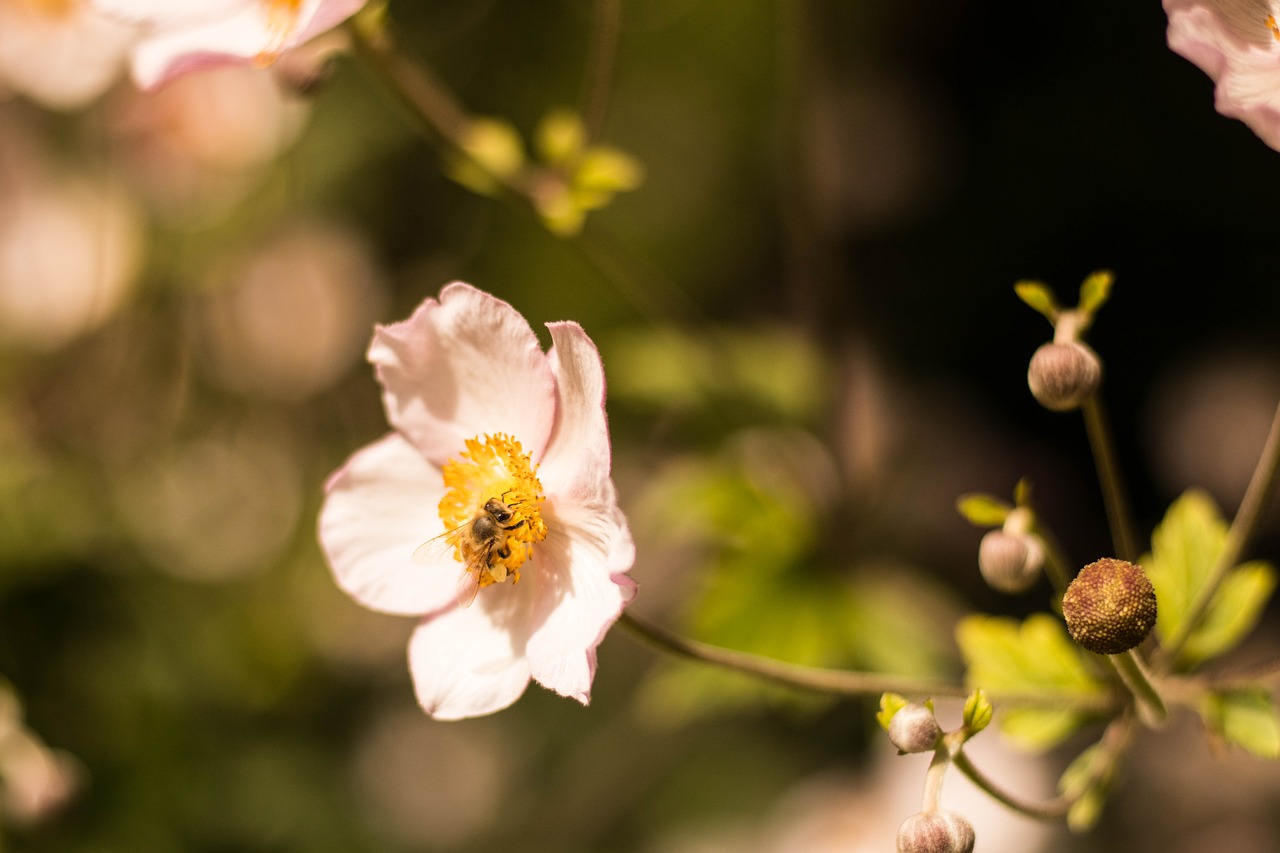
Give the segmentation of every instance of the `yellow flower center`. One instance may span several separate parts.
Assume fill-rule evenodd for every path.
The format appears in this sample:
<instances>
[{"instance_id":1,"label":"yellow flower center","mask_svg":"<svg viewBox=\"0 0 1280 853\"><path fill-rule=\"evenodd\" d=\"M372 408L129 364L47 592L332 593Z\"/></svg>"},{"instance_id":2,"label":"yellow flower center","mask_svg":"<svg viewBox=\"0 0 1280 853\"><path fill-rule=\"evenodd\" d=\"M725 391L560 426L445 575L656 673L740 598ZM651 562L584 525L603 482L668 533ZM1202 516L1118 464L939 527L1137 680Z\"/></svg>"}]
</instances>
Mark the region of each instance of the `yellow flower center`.
<instances>
[{"instance_id":1,"label":"yellow flower center","mask_svg":"<svg viewBox=\"0 0 1280 853\"><path fill-rule=\"evenodd\" d=\"M78 12L79 0L18 0L17 5L20 11L26 11L32 16L37 16L51 20L61 20L70 18Z\"/></svg>"},{"instance_id":2,"label":"yellow flower center","mask_svg":"<svg viewBox=\"0 0 1280 853\"><path fill-rule=\"evenodd\" d=\"M260 0L270 39L269 46L255 57L255 63L260 67L267 67L275 62L296 28L303 0Z\"/></svg>"},{"instance_id":3,"label":"yellow flower center","mask_svg":"<svg viewBox=\"0 0 1280 853\"><path fill-rule=\"evenodd\" d=\"M469 439L459 458L447 461L442 471L446 491L437 508L446 530L461 530L455 545L455 555L467 571L475 575L478 586L483 587L509 578L518 583L520 567L532 556L533 546L546 538L547 528L540 511L544 500L542 489L529 456L513 437L501 433ZM475 523L485 515L488 519L479 524Z\"/></svg>"}]
</instances>

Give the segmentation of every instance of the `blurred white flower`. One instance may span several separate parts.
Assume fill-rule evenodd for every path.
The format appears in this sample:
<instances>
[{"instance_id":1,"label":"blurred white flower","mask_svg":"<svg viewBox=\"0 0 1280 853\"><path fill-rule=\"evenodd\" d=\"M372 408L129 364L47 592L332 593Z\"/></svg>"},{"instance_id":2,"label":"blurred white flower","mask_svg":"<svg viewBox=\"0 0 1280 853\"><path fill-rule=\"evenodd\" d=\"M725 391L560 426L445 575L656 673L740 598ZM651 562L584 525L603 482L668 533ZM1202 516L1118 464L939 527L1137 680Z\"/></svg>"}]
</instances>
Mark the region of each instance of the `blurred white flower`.
<instances>
[{"instance_id":1,"label":"blurred white flower","mask_svg":"<svg viewBox=\"0 0 1280 853\"><path fill-rule=\"evenodd\" d=\"M0 799L5 817L22 824L35 823L55 812L73 796L79 786L82 771L78 762L66 752L49 749L38 736L23 724L21 706L16 696L6 687L0 687Z\"/></svg>"},{"instance_id":2,"label":"blurred white flower","mask_svg":"<svg viewBox=\"0 0 1280 853\"><path fill-rule=\"evenodd\" d=\"M120 158L135 183L163 216L183 224L199 224L217 217L244 197L257 184L264 168L295 141L309 113L304 101L285 92L274 77L247 68L227 67L180 79L161 91L147 95L131 93L111 103L110 128L119 146Z\"/></svg>"},{"instance_id":3,"label":"blurred white flower","mask_svg":"<svg viewBox=\"0 0 1280 853\"><path fill-rule=\"evenodd\" d=\"M357 233L333 223L302 222L281 231L254 252L238 259L231 268L218 274L229 282L211 299L203 315L204 355L219 382L233 389L292 400L301 399L329 385L361 355L369 330L383 309L385 294L369 247Z\"/></svg>"},{"instance_id":4,"label":"blurred white flower","mask_svg":"<svg viewBox=\"0 0 1280 853\"><path fill-rule=\"evenodd\" d=\"M262 67L273 63L280 55L341 24L365 5L366 0L89 0L96 7L107 14L142 25L144 34L132 53L132 71L136 83L143 89L153 89L188 72L220 65L235 64Z\"/></svg>"},{"instance_id":5,"label":"blurred white flower","mask_svg":"<svg viewBox=\"0 0 1280 853\"><path fill-rule=\"evenodd\" d=\"M126 55L137 34L133 26L107 18L91 8L85 0L0 0L0 84L45 106L57 109L72 109L82 106L101 94L123 74Z\"/></svg>"},{"instance_id":6,"label":"blurred white flower","mask_svg":"<svg viewBox=\"0 0 1280 853\"><path fill-rule=\"evenodd\" d=\"M135 281L141 259L141 234L138 219L124 196L108 188L82 182L38 183L13 190L0 200L0 343L44 350L57 348L77 335L104 322L123 303Z\"/></svg>"}]
</instances>

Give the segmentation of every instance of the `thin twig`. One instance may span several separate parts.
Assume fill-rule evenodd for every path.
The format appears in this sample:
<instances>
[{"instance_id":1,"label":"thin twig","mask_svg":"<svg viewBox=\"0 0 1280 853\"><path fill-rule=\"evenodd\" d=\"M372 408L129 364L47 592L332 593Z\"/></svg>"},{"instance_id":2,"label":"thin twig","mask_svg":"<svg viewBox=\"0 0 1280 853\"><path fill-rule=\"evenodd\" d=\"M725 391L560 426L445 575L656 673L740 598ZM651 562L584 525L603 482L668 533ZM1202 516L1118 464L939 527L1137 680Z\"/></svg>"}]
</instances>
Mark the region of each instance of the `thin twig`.
<instances>
[{"instance_id":1,"label":"thin twig","mask_svg":"<svg viewBox=\"0 0 1280 853\"><path fill-rule=\"evenodd\" d=\"M582 108L588 146L596 142L601 138L608 111L614 68L616 59L621 17L621 0L596 0L593 11L592 32L585 75Z\"/></svg>"},{"instance_id":2,"label":"thin twig","mask_svg":"<svg viewBox=\"0 0 1280 853\"><path fill-rule=\"evenodd\" d=\"M653 645L678 656L714 665L795 688L839 695L879 696L887 691L914 697L965 697L972 691L962 684L907 676L808 667L685 639L652 625L624 612L618 622ZM1070 708L1091 713L1115 710L1115 700L1110 694L1099 692L1002 694L988 691L994 701L1008 704Z\"/></svg>"},{"instance_id":3,"label":"thin twig","mask_svg":"<svg viewBox=\"0 0 1280 853\"><path fill-rule=\"evenodd\" d=\"M1112 436L1098 396L1094 394L1082 404L1085 426L1097 470L1117 557L1128 562L1136 562L1139 556L1136 536L1126 492L1116 459Z\"/></svg>"}]
</instances>

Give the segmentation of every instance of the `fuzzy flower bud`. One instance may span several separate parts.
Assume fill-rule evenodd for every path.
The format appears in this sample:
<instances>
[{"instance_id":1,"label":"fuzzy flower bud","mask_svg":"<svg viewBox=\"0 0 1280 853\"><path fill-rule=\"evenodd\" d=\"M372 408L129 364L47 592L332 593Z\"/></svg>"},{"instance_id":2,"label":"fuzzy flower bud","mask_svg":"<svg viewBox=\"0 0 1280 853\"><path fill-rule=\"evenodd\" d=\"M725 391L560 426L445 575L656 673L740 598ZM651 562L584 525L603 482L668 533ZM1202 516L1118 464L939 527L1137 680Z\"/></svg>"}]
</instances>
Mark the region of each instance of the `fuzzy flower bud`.
<instances>
[{"instance_id":1,"label":"fuzzy flower bud","mask_svg":"<svg viewBox=\"0 0 1280 853\"><path fill-rule=\"evenodd\" d=\"M980 571L987 584L997 590L1008 593L1019 593L1025 591L1035 583L1044 559L1044 551L1037 539L1031 536L1014 534L998 529L989 531L981 540L978 557Z\"/></svg>"},{"instance_id":2,"label":"fuzzy flower bud","mask_svg":"<svg viewBox=\"0 0 1280 853\"><path fill-rule=\"evenodd\" d=\"M933 750L942 736L942 732L931 710L921 703L911 703L901 708L893 717L888 728L889 737L894 746L902 753L919 753Z\"/></svg>"},{"instance_id":3,"label":"fuzzy flower bud","mask_svg":"<svg viewBox=\"0 0 1280 853\"><path fill-rule=\"evenodd\" d=\"M1074 641L1087 650L1100 654L1117 654L1136 647L1146 638L1156 623L1157 602L1154 590L1148 578L1139 566L1118 559L1104 558L1084 567L1068 587L1062 601L1063 614L1069 632Z\"/></svg>"},{"instance_id":4,"label":"fuzzy flower bud","mask_svg":"<svg viewBox=\"0 0 1280 853\"><path fill-rule=\"evenodd\" d=\"M1033 396L1045 407L1054 411L1068 411L1078 407L1099 387L1102 370L1101 361L1091 348L1079 341L1046 343L1037 349L1031 360L1028 371L1028 383Z\"/></svg>"},{"instance_id":5,"label":"fuzzy flower bud","mask_svg":"<svg viewBox=\"0 0 1280 853\"><path fill-rule=\"evenodd\" d=\"M971 853L975 843L975 833L970 823L957 813L949 811L921 812L910 817L900 825L897 836L897 853Z\"/></svg>"}]
</instances>

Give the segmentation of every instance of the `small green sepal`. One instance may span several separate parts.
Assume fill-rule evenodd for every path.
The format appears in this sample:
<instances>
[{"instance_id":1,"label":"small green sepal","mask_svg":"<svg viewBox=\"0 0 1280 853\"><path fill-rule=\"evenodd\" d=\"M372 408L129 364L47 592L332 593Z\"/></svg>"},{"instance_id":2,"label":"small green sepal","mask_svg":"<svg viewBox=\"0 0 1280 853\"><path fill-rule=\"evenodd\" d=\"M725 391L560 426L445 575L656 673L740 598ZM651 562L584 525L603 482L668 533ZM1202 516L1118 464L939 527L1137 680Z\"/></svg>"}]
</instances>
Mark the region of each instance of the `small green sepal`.
<instances>
[{"instance_id":1,"label":"small green sepal","mask_svg":"<svg viewBox=\"0 0 1280 853\"><path fill-rule=\"evenodd\" d=\"M973 691L966 699L963 714L963 724L966 731L966 740L977 734L987 727L991 721L993 714L993 708L984 691L980 688Z\"/></svg>"},{"instance_id":2,"label":"small green sepal","mask_svg":"<svg viewBox=\"0 0 1280 853\"><path fill-rule=\"evenodd\" d=\"M1060 309L1047 285L1039 281L1024 280L1016 283L1014 287L1017 296L1030 307L1047 318L1051 323L1056 322Z\"/></svg>"},{"instance_id":3,"label":"small green sepal","mask_svg":"<svg viewBox=\"0 0 1280 853\"><path fill-rule=\"evenodd\" d=\"M1013 508L1009 504L990 495L981 493L973 493L960 496L957 500L957 511L972 524L979 527L990 528L1002 526Z\"/></svg>"},{"instance_id":4,"label":"small green sepal","mask_svg":"<svg viewBox=\"0 0 1280 853\"><path fill-rule=\"evenodd\" d=\"M1109 298L1114 278L1113 273L1107 269L1093 273L1087 277L1081 286L1078 310L1082 313L1091 318L1097 311Z\"/></svg>"},{"instance_id":5,"label":"small green sepal","mask_svg":"<svg viewBox=\"0 0 1280 853\"><path fill-rule=\"evenodd\" d=\"M887 732L894 716L901 708L909 704L908 700L899 694L887 692L882 695L880 702L880 709L876 715L877 721Z\"/></svg>"}]
</instances>

